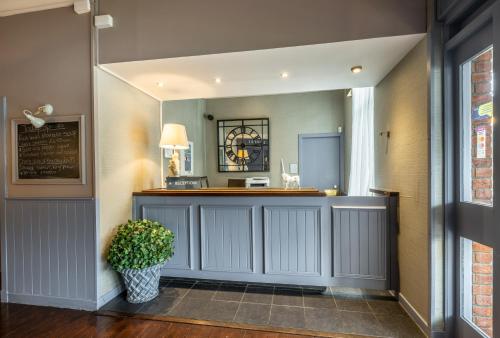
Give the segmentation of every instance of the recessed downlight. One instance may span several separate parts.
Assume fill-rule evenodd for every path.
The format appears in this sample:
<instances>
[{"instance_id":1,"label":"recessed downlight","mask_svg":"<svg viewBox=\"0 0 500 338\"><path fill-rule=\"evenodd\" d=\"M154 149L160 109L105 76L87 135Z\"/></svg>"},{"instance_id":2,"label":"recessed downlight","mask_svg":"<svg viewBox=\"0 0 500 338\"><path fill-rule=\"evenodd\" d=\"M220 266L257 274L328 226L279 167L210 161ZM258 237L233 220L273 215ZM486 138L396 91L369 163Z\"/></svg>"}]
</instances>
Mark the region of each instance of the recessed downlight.
<instances>
[{"instance_id":1,"label":"recessed downlight","mask_svg":"<svg viewBox=\"0 0 500 338\"><path fill-rule=\"evenodd\" d=\"M363 68L362 66L358 65L359 66L354 66L351 68L351 72L355 74L358 74L362 72Z\"/></svg>"},{"instance_id":2,"label":"recessed downlight","mask_svg":"<svg viewBox=\"0 0 500 338\"><path fill-rule=\"evenodd\" d=\"M289 77L289 73L287 72L282 72L280 75L282 79L285 79Z\"/></svg>"},{"instance_id":3,"label":"recessed downlight","mask_svg":"<svg viewBox=\"0 0 500 338\"><path fill-rule=\"evenodd\" d=\"M164 82L160 81L158 83L157 81L157 86L161 88L165 87L164 86Z\"/></svg>"},{"instance_id":4,"label":"recessed downlight","mask_svg":"<svg viewBox=\"0 0 500 338\"><path fill-rule=\"evenodd\" d=\"M217 84L221 84L222 83L222 79L220 77L216 77L215 79L215 83Z\"/></svg>"}]
</instances>

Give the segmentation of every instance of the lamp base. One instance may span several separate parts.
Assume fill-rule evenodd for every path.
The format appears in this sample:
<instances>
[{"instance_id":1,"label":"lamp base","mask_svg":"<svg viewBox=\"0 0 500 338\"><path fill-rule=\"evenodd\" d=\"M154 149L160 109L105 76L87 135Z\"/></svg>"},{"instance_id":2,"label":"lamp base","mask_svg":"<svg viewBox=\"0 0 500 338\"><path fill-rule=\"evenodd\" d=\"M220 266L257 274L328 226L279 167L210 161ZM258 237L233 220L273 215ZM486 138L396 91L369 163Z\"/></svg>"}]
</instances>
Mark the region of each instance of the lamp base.
<instances>
[{"instance_id":1,"label":"lamp base","mask_svg":"<svg viewBox=\"0 0 500 338\"><path fill-rule=\"evenodd\" d=\"M180 169L179 152L178 154L177 150L174 150L173 154L169 162L168 167L168 176L171 177L178 177L180 173Z\"/></svg>"}]
</instances>

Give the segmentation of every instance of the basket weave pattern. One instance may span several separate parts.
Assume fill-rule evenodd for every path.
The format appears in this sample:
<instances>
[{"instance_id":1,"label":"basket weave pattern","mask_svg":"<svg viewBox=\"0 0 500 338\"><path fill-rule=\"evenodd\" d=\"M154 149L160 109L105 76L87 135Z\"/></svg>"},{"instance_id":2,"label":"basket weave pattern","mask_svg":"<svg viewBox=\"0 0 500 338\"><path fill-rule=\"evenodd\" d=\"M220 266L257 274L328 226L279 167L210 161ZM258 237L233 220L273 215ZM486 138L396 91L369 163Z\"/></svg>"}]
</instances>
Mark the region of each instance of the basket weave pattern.
<instances>
[{"instance_id":1,"label":"basket weave pattern","mask_svg":"<svg viewBox=\"0 0 500 338\"><path fill-rule=\"evenodd\" d=\"M142 303L151 300L157 296L159 292L160 269L162 265L160 264L144 269L125 269L121 271L122 276L127 290L127 301L131 303Z\"/></svg>"}]
</instances>

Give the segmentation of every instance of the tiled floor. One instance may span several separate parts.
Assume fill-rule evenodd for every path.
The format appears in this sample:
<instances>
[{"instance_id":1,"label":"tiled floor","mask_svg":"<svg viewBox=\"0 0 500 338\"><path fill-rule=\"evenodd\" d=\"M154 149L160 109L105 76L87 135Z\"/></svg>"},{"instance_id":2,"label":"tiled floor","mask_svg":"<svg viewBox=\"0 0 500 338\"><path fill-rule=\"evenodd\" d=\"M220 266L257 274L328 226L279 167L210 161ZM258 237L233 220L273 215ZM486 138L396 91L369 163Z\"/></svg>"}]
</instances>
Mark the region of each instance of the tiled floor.
<instances>
[{"instance_id":1,"label":"tiled floor","mask_svg":"<svg viewBox=\"0 0 500 338\"><path fill-rule=\"evenodd\" d=\"M268 327L302 329L325 332L358 334L381 337L402 337L406 338L425 337L418 328L389 293L382 291L342 288L323 288L268 285L210 281L162 278L159 296L150 302L138 305L130 304L125 300L124 295L120 295L105 306L102 310L139 314L144 314L257 325Z\"/></svg>"}]
</instances>

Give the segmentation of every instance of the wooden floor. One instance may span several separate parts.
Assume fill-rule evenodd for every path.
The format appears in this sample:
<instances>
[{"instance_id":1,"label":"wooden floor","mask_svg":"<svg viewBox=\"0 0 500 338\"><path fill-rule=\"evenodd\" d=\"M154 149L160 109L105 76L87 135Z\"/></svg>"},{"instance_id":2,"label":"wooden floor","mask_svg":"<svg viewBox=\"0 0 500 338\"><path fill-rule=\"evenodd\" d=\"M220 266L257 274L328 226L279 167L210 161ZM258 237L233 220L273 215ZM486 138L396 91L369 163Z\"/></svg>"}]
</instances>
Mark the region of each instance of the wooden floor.
<instances>
[{"instance_id":1,"label":"wooden floor","mask_svg":"<svg viewBox=\"0 0 500 338\"><path fill-rule=\"evenodd\" d=\"M135 319L100 316L90 312L13 304L7 304L1 303L0 337L137 337L223 337L288 338L305 338L305 336L267 332L199 325ZM339 337L346 337L346 335L339 335Z\"/></svg>"}]
</instances>

